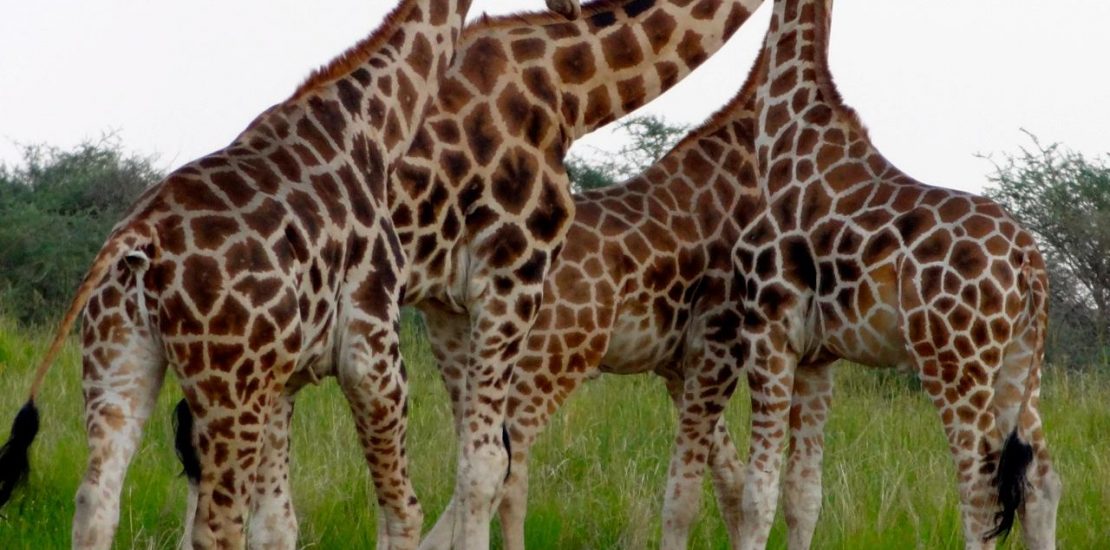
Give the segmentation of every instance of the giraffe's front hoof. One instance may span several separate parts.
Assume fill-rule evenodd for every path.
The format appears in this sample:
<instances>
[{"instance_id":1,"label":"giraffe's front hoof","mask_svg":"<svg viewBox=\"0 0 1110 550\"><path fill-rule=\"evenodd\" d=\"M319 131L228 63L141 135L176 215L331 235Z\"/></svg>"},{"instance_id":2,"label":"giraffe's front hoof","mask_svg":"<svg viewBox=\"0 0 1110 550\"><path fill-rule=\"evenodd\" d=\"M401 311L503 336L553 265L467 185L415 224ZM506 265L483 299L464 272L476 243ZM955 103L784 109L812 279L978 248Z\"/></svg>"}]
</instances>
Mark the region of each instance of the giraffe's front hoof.
<instances>
[{"instance_id":1,"label":"giraffe's front hoof","mask_svg":"<svg viewBox=\"0 0 1110 550\"><path fill-rule=\"evenodd\" d=\"M577 19L581 14L580 0L547 0L547 5L549 9L564 16L569 20Z\"/></svg>"}]
</instances>

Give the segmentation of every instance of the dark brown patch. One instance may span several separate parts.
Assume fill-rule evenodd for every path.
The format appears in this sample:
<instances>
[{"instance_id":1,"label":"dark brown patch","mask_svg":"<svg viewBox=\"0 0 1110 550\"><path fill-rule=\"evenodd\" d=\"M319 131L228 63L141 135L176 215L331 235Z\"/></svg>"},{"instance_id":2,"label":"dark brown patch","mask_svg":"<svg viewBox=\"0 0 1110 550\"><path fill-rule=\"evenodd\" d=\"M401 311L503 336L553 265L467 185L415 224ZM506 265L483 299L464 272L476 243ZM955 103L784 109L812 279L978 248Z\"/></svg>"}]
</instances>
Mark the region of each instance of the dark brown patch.
<instances>
[{"instance_id":1,"label":"dark brown patch","mask_svg":"<svg viewBox=\"0 0 1110 550\"><path fill-rule=\"evenodd\" d=\"M596 63L589 41L556 49L553 60L555 68L563 82L567 84L581 84L589 80L596 72Z\"/></svg>"}]
</instances>

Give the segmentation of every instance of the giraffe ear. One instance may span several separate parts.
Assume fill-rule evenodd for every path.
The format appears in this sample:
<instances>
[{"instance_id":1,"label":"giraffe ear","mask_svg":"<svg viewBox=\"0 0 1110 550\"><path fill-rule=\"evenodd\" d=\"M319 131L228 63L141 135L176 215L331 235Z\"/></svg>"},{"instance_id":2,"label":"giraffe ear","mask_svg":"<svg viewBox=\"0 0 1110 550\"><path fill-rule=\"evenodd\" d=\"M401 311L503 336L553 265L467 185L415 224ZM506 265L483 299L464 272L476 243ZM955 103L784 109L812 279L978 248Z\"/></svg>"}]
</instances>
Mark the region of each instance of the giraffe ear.
<instances>
[{"instance_id":1,"label":"giraffe ear","mask_svg":"<svg viewBox=\"0 0 1110 550\"><path fill-rule=\"evenodd\" d=\"M150 263L150 259L144 251L140 249L136 249L127 253L124 257L124 261L130 270L136 273L142 273L146 271Z\"/></svg>"}]
</instances>

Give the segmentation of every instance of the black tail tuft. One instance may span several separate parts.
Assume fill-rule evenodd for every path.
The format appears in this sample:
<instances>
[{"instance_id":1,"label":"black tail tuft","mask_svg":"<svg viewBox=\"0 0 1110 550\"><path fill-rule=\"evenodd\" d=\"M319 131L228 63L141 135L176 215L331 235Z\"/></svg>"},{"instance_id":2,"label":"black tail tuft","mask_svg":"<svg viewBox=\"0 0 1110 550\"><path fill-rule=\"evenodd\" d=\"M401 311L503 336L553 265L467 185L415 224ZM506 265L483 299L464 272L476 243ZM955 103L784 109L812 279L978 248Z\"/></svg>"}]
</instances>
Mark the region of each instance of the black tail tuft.
<instances>
[{"instance_id":1,"label":"black tail tuft","mask_svg":"<svg viewBox=\"0 0 1110 550\"><path fill-rule=\"evenodd\" d=\"M506 450L508 458L507 469L506 474L504 479L507 480L511 476L512 460L512 451L511 438L506 424L503 423L502 428L502 437L503 445Z\"/></svg>"},{"instance_id":2,"label":"black tail tuft","mask_svg":"<svg viewBox=\"0 0 1110 550\"><path fill-rule=\"evenodd\" d=\"M1015 429L1008 437L1003 446L994 483L998 490L998 501L1002 508L996 515L997 526L985 536L986 541L1000 536L1004 540L1012 528L1017 511L1024 501L1026 484L1026 472L1033 459L1033 449L1031 445L1020 440Z\"/></svg>"},{"instance_id":3,"label":"black tail tuft","mask_svg":"<svg viewBox=\"0 0 1110 550\"><path fill-rule=\"evenodd\" d=\"M12 425L10 438L0 449L0 507L7 503L14 489L27 479L29 471L29 460L28 451L39 430L39 414L33 400L29 400L18 412Z\"/></svg>"},{"instance_id":4,"label":"black tail tuft","mask_svg":"<svg viewBox=\"0 0 1110 550\"><path fill-rule=\"evenodd\" d=\"M173 425L175 437L175 448L177 456L183 467L183 473L192 483L199 483L201 472L199 459L192 441L193 423L193 417L186 400L182 399L175 408L174 412Z\"/></svg>"}]
</instances>

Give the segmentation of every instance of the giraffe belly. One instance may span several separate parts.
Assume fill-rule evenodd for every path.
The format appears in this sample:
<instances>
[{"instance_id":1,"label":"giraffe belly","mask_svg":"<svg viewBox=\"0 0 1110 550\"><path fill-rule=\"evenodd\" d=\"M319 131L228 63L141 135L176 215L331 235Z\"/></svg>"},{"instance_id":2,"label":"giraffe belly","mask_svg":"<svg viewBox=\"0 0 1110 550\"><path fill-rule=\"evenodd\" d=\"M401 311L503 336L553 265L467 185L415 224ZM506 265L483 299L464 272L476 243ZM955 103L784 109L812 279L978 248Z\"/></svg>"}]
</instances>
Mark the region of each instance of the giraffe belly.
<instances>
[{"instance_id":1,"label":"giraffe belly","mask_svg":"<svg viewBox=\"0 0 1110 550\"><path fill-rule=\"evenodd\" d=\"M664 330L656 325L654 315L645 315L623 315L619 317L613 328L610 344L601 364L601 371L619 374L633 374L652 371L662 366L670 366L678 350L681 339L681 332Z\"/></svg>"}]
</instances>

